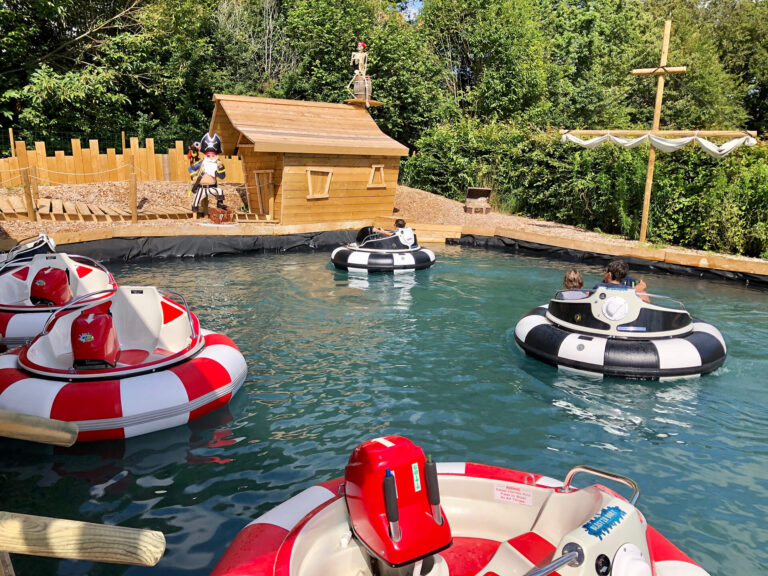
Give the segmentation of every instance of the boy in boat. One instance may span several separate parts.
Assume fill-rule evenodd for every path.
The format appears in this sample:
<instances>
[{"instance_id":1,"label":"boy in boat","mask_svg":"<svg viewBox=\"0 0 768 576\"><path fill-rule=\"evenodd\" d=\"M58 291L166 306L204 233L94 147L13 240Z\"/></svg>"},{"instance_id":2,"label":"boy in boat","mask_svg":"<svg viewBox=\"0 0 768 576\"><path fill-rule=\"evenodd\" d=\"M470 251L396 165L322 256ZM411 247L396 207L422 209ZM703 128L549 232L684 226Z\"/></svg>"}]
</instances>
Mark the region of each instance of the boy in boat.
<instances>
[{"instance_id":1,"label":"boy in boat","mask_svg":"<svg viewBox=\"0 0 768 576\"><path fill-rule=\"evenodd\" d=\"M606 266L604 274L603 282L596 285L595 289L601 286L614 287L618 285L624 286L628 288L632 288L639 293L645 293L647 290L647 285L642 279L638 282L628 277L629 268L627 264L624 260L618 259L612 261ZM651 302L648 296L641 295L640 298L647 302Z\"/></svg>"},{"instance_id":2,"label":"boy in boat","mask_svg":"<svg viewBox=\"0 0 768 576\"><path fill-rule=\"evenodd\" d=\"M388 230L377 227L372 228L372 232L387 236L397 236L404 246L410 247L415 243L415 239L412 228L408 227L403 219L397 219L395 222L395 230Z\"/></svg>"}]
</instances>

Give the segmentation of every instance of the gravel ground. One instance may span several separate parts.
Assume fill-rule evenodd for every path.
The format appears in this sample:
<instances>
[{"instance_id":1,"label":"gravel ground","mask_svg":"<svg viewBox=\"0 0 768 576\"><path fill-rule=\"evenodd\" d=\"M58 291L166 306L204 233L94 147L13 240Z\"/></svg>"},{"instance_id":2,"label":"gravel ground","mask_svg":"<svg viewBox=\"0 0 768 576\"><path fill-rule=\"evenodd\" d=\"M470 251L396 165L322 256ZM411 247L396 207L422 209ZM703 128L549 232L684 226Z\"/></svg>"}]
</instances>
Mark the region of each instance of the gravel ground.
<instances>
[{"instance_id":1,"label":"gravel ground","mask_svg":"<svg viewBox=\"0 0 768 576\"><path fill-rule=\"evenodd\" d=\"M611 243L617 246L639 246L638 242L620 237L593 232L575 227L541 220L494 212L486 214L468 214L464 212L462 203L421 190L400 185L396 192L394 216L413 224L435 224L469 226L481 228L504 228L589 242ZM39 198L57 198L113 207L128 208L126 184L84 184L53 187L40 187ZM177 182L139 182L138 187L139 209L150 211L156 207L171 208L182 207L187 209L191 208L191 199L187 195L189 184ZM70 232L108 227L117 228L130 226L130 223L55 222L0 221L0 238L21 238L35 235L41 231L48 233ZM246 202L242 187L234 184L224 184L225 204L238 208ZM157 220L141 221L142 225L167 227L173 220ZM702 255L714 255L705 251L674 247L676 251ZM0 189L0 194L21 195L21 189ZM737 256L729 256L740 260L761 262L760 259Z\"/></svg>"}]
</instances>

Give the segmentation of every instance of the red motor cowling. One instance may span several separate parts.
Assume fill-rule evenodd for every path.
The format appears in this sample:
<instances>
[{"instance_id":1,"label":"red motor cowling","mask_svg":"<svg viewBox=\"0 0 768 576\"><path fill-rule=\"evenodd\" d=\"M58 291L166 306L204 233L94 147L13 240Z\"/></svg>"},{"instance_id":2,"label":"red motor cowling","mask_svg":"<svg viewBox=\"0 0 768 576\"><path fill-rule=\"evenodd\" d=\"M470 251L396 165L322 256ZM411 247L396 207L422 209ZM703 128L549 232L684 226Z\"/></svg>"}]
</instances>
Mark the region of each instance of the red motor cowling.
<instances>
[{"instance_id":1,"label":"red motor cowling","mask_svg":"<svg viewBox=\"0 0 768 576\"><path fill-rule=\"evenodd\" d=\"M119 354L119 345L112 317L109 308L110 302L83 311L74 319L71 329L71 342L73 354L73 368L91 370L111 368L115 367Z\"/></svg>"},{"instance_id":2,"label":"red motor cowling","mask_svg":"<svg viewBox=\"0 0 768 576\"><path fill-rule=\"evenodd\" d=\"M35 305L58 306L62 306L72 300L73 295L70 289L67 271L59 268L48 267L39 270L36 274L32 282L30 290L30 301Z\"/></svg>"},{"instance_id":3,"label":"red motor cowling","mask_svg":"<svg viewBox=\"0 0 768 576\"><path fill-rule=\"evenodd\" d=\"M431 567L434 554L450 546L452 539L449 525L440 507L435 463L426 463L423 450L404 437L389 436L364 442L354 450L345 469L345 497L353 532L371 554L393 568L409 566L407 574L411 574L411 565L420 560ZM428 571L423 565L421 573L425 575ZM384 566L384 572L395 574L390 571Z\"/></svg>"}]
</instances>

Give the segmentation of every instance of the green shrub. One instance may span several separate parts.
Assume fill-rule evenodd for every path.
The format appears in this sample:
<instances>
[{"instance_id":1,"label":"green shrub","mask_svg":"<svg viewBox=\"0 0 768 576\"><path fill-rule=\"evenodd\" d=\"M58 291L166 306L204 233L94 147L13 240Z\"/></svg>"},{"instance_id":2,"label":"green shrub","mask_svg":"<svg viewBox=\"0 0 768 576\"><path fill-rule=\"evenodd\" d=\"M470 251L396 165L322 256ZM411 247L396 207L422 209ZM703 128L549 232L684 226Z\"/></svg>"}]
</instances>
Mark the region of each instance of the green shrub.
<instances>
[{"instance_id":1,"label":"green shrub","mask_svg":"<svg viewBox=\"0 0 768 576\"><path fill-rule=\"evenodd\" d=\"M466 187L491 184L494 190L491 202L501 211L554 221L632 238L639 234L649 147L628 150L607 144L591 150L561 143L555 130L542 131L505 123L485 123L467 118L454 124L443 124L426 131L416 144L417 152L403 164L403 178L406 183L457 200L464 200ZM647 235L647 241L754 256L765 255L768 250L768 147L743 148L722 159L713 159L694 146L674 153L657 155Z\"/></svg>"}]
</instances>

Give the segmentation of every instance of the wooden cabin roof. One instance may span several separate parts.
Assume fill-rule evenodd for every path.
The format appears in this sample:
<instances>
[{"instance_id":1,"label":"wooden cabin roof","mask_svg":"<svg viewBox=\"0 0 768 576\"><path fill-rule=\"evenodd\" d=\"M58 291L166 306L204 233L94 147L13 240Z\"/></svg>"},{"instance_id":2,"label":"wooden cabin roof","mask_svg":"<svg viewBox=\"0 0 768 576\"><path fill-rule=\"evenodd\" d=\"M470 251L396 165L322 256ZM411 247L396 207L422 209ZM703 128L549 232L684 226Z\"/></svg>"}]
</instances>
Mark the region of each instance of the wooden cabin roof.
<instances>
[{"instance_id":1,"label":"wooden cabin roof","mask_svg":"<svg viewBox=\"0 0 768 576\"><path fill-rule=\"evenodd\" d=\"M359 106L342 104L239 96L214 94L215 107L210 126L211 130L222 138L224 154L229 155L235 154L237 148L252 145L254 151L263 152L395 156L407 156L408 148L383 133L365 109Z\"/></svg>"}]
</instances>

